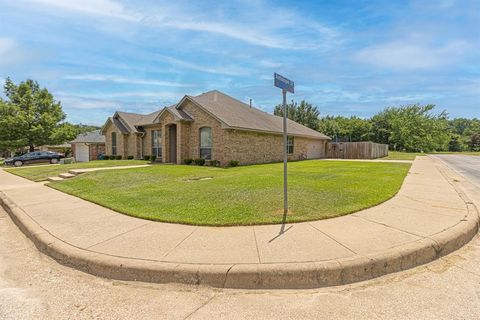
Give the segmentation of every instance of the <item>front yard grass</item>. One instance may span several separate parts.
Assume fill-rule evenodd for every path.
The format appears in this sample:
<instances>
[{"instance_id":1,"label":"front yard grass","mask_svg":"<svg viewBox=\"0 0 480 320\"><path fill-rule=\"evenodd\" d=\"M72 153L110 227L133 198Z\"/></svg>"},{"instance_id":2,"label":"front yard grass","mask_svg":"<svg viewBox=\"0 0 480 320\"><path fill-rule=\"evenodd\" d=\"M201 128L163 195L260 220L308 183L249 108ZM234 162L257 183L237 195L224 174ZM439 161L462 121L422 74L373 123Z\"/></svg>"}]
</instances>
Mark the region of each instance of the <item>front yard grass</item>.
<instances>
[{"instance_id":1,"label":"front yard grass","mask_svg":"<svg viewBox=\"0 0 480 320\"><path fill-rule=\"evenodd\" d=\"M411 152L389 151L389 155L386 157L380 159L385 160L413 160L418 156L424 156L430 154L434 155L436 154L440 155L442 154L463 155L480 156L480 152L472 152L468 151L458 152L433 152L429 153L413 152Z\"/></svg>"},{"instance_id":2,"label":"front yard grass","mask_svg":"<svg viewBox=\"0 0 480 320\"><path fill-rule=\"evenodd\" d=\"M199 225L213 225L217 226L234 225L268 224L281 223L283 215L283 165L280 163L248 166L225 169L221 168L178 165L162 165L143 168L92 172L59 182L49 183L51 187L132 216L159 221ZM287 217L287 223L330 218L347 214L376 205L394 196L399 189L411 164L397 163L346 162L311 160L289 163L289 199L291 212Z\"/></svg>"},{"instance_id":3,"label":"front yard grass","mask_svg":"<svg viewBox=\"0 0 480 320\"><path fill-rule=\"evenodd\" d=\"M4 170L16 175L26 178L33 181L45 181L50 177L57 176L62 173L65 173L72 169L94 168L101 167L113 167L120 166L137 165L146 164L149 162L142 160L96 160L94 161L70 164L46 165L30 167L29 166L14 168L9 168Z\"/></svg>"}]
</instances>

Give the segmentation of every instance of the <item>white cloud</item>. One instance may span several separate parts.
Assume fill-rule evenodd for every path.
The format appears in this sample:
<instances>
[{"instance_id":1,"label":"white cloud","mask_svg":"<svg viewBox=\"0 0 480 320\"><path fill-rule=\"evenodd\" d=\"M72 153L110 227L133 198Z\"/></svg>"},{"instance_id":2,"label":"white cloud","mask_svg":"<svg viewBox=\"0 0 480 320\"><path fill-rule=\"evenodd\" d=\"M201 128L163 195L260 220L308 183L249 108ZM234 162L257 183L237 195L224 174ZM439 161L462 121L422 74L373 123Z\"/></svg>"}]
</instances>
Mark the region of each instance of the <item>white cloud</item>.
<instances>
[{"instance_id":1,"label":"white cloud","mask_svg":"<svg viewBox=\"0 0 480 320\"><path fill-rule=\"evenodd\" d=\"M180 5L169 2L157 3L143 7L139 5L126 6L114 0L25 0L30 3L37 4L41 10L47 10L54 8L50 11L56 13L59 9L91 16L99 16L120 19L151 27L172 29L216 34L258 46L279 49L316 49L325 48L340 38L337 31L318 22L310 20L292 10L273 8L268 4L259 3L241 4L237 9L234 16L220 14L221 10L216 11L199 9L195 10L195 6L188 3Z\"/></svg>"},{"instance_id":2,"label":"white cloud","mask_svg":"<svg viewBox=\"0 0 480 320\"><path fill-rule=\"evenodd\" d=\"M114 110L118 109L118 103L111 101L104 100L92 98L83 97L70 95L66 95L61 93L55 93L56 100L61 101L62 106L72 109L90 110L91 109L103 109Z\"/></svg>"},{"instance_id":3,"label":"white cloud","mask_svg":"<svg viewBox=\"0 0 480 320\"><path fill-rule=\"evenodd\" d=\"M267 59L263 59L259 61L258 60L258 64L263 67L268 68L279 68L284 65L282 63Z\"/></svg>"},{"instance_id":4,"label":"white cloud","mask_svg":"<svg viewBox=\"0 0 480 320\"><path fill-rule=\"evenodd\" d=\"M220 67L208 67L195 63L178 59L176 58L160 55L158 55L159 58L168 63L174 64L178 66L193 70L209 73L215 74L219 74L233 76L237 76L249 74L250 70L245 68L237 67L232 65L228 65Z\"/></svg>"},{"instance_id":5,"label":"white cloud","mask_svg":"<svg viewBox=\"0 0 480 320\"><path fill-rule=\"evenodd\" d=\"M154 100L164 99L171 100L179 99L182 97L183 93L180 94L175 92L169 92L147 91L121 91L123 92L100 93L91 93L83 98L90 99L108 99L131 98L150 98Z\"/></svg>"},{"instance_id":6,"label":"white cloud","mask_svg":"<svg viewBox=\"0 0 480 320\"><path fill-rule=\"evenodd\" d=\"M207 21L191 21L185 20L186 16L179 20L177 16L175 19L157 19L156 24L160 26L168 27L183 30L198 31L218 34L256 45L272 48L280 48L284 47L286 41L273 35L264 34L258 30L244 26L236 26L232 24L227 24L219 22Z\"/></svg>"},{"instance_id":7,"label":"white cloud","mask_svg":"<svg viewBox=\"0 0 480 320\"><path fill-rule=\"evenodd\" d=\"M0 60L5 59L6 55L10 52L17 46L15 41L13 39L9 38L0 38Z\"/></svg>"},{"instance_id":8,"label":"white cloud","mask_svg":"<svg viewBox=\"0 0 480 320\"><path fill-rule=\"evenodd\" d=\"M20 45L15 39L11 38L4 37L0 37L0 67L2 68L0 71L0 77L8 76L8 71L13 70L20 65L24 65L38 58L40 56L36 50L28 50Z\"/></svg>"},{"instance_id":9,"label":"white cloud","mask_svg":"<svg viewBox=\"0 0 480 320\"><path fill-rule=\"evenodd\" d=\"M123 19L131 21L138 21L141 17L128 11L127 12L121 3L110 0L26 0L29 2L42 5L43 6L50 6L59 9L63 9L69 11L77 12L89 15L95 15L111 17Z\"/></svg>"},{"instance_id":10,"label":"white cloud","mask_svg":"<svg viewBox=\"0 0 480 320\"><path fill-rule=\"evenodd\" d=\"M111 82L131 84L148 85L162 86L169 87L195 87L195 84L182 83L167 81L154 80L140 79L136 79L128 78L112 75L87 74L80 75L68 75L64 77L64 79L73 80L96 81L106 81Z\"/></svg>"},{"instance_id":11,"label":"white cloud","mask_svg":"<svg viewBox=\"0 0 480 320\"><path fill-rule=\"evenodd\" d=\"M450 65L455 63L457 59L463 55L469 47L468 43L461 41L454 41L446 45L441 46L431 45L419 42L411 42L407 40L405 41L397 41L368 47L361 50L354 56L356 60L370 64L376 67L397 70L406 70L429 69Z\"/></svg>"}]
</instances>

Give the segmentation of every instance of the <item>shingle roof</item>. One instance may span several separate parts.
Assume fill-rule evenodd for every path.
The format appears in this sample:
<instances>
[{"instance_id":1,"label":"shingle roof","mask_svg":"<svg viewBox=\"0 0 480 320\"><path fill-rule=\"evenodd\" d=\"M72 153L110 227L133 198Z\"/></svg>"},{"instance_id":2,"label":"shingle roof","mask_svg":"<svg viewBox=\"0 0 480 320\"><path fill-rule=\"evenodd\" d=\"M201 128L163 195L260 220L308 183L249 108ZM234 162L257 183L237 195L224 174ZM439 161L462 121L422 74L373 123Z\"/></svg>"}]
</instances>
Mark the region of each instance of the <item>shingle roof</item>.
<instances>
[{"instance_id":1,"label":"shingle roof","mask_svg":"<svg viewBox=\"0 0 480 320\"><path fill-rule=\"evenodd\" d=\"M159 110L146 115L126 112L117 112L117 113L125 123L125 125L130 132L138 132L138 131L137 127L143 125L152 124L154 120L161 111L162 110Z\"/></svg>"},{"instance_id":2,"label":"shingle roof","mask_svg":"<svg viewBox=\"0 0 480 320\"><path fill-rule=\"evenodd\" d=\"M197 103L222 122L231 128L252 130L266 132L279 133L283 133L283 118L265 112L250 106L242 102L216 90L213 90L197 96L187 96ZM287 129L289 134L309 137L321 139L331 139L325 135L289 119L288 118Z\"/></svg>"},{"instance_id":3,"label":"shingle roof","mask_svg":"<svg viewBox=\"0 0 480 320\"><path fill-rule=\"evenodd\" d=\"M193 121L193 118L184 111L180 109L177 108L177 105L173 105L166 108L173 113L176 117L182 120L189 121Z\"/></svg>"},{"instance_id":4,"label":"shingle roof","mask_svg":"<svg viewBox=\"0 0 480 320\"><path fill-rule=\"evenodd\" d=\"M100 130L96 130L89 132L80 134L72 141L69 143L105 143L105 136L101 134Z\"/></svg>"},{"instance_id":5,"label":"shingle roof","mask_svg":"<svg viewBox=\"0 0 480 320\"><path fill-rule=\"evenodd\" d=\"M216 90L213 90L197 96L185 96L183 100L187 98L191 100L197 104L228 127L241 130L249 130L273 133L283 133L283 118L268 113L250 106L236 99ZM182 110L182 105L179 103L146 115L126 112L117 112L112 120L117 127L124 133L133 132L139 132L139 127L152 124L161 113L168 110L181 120L192 121L192 117ZM288 119L287 126L288 133L291 135L303 136L318 139L330 139L328 136Z\"/></svg>"}]
</instances>

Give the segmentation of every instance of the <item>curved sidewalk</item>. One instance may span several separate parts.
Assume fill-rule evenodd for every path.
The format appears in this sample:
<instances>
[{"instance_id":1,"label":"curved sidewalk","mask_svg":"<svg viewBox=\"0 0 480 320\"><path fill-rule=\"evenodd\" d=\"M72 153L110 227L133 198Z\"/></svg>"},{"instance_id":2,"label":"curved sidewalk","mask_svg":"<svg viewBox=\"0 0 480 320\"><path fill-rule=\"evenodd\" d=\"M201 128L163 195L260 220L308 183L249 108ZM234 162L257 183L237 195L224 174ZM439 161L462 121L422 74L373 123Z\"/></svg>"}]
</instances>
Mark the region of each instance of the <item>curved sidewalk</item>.
<instances>
[{"instance_id":1,"label":"curved sidewalk","mask_svg":"<svg viewBox=\"0 0 480 320\"><path fill-rule=\"evenodd\" d=\"M439 162L427 157L417 157L397 196L378 206L339 218L294 224L238 227L200 227L154 222L130 217L10 174L0 169L0 201L20 229L33 241L39 250L51 256L61 263L95 275L115 279L165 283L175 282L233 288L310 288L345 284L369 279L426 263L454 251L469 241L478 232L479 216L473 201L463 192L471 186Z\"/></svg>"}]
</instances>

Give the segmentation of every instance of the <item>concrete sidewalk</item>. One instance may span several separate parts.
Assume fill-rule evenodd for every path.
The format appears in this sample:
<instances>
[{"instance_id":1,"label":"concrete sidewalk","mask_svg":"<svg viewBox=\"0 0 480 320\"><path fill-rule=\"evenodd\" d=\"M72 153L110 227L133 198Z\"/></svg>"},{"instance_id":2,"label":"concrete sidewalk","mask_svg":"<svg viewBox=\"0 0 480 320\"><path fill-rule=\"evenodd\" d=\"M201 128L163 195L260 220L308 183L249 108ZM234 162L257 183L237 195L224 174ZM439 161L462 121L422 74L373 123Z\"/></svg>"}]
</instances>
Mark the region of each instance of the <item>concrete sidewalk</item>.
<instances>
[{"instance_id":1,"label":"concrete sidewalk","mask_svg":"<svg viewBox=\"0 0 480 320\"><path fill-rule=\"evenodd\" d=\"M40 250L62 263L93 274L114 279L154 282L177 282L235 288L308 288L344 284L369 279L426 263L457 249L466 243L477 233L479 217L473 202L462 192L463 184L468 184L439 162L427 157L417 157L398 195L381 205L346 216L327 220L286 225L284 233L280 233L281 225L233 227L200 227L154 222L130 217L10 174L0 170L0 200L18 226L36 245Z\"/></svg>"}]
</instances>

